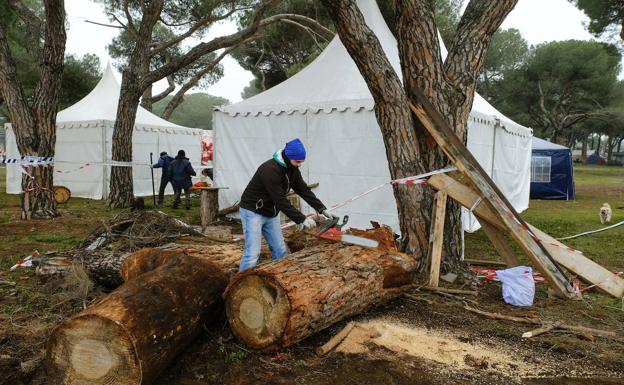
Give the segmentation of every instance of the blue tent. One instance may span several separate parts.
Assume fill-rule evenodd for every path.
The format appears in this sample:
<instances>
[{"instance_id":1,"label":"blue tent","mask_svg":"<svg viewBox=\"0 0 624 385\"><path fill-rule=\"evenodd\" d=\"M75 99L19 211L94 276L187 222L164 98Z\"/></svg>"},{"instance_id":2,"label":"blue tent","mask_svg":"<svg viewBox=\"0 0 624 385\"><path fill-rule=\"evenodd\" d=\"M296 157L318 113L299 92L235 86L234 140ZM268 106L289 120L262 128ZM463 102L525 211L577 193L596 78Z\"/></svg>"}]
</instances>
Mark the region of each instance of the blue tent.
<instances>
[{"instance_id":1,"label":"blue tent","mask_svg":"<svg viewBox=\"0 0 624 385\"><path fill-rule=\"evenodd\" d=\"M566 147L537 138L533 136L532 147L531 176L530 199L565 200L571 200L575 199L572 158L570 149Z\"/></svg>"},{"instance_id":2,"label":"blue tent","mask_svg":"<svg viewBox=\"0 0 624 385\"><path fill-rule=\"evenodd\" d=\"M601 157L596 151L587 158L585 163L587 164L602 165L606 163L604 158Z\"/></svg>"}]
</instances>

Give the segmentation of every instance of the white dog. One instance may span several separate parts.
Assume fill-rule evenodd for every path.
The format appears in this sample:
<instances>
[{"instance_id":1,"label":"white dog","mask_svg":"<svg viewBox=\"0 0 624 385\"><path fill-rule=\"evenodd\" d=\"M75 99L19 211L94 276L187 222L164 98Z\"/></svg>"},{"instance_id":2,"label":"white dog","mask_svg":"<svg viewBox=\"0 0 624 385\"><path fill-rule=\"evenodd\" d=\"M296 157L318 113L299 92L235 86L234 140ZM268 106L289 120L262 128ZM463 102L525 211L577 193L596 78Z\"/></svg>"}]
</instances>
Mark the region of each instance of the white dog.
<instances>
[{"instance_id":1,"label":"white dog","mask_svg":"<svg viewBox=\"0 0 624 385\"><path fill-rule=\"evenodd\" d=\"M601 223L603 224L611 222L612 212L610 205L608 203L604 203L600 209L599 214Z\"/></svg>"}]
</instances>

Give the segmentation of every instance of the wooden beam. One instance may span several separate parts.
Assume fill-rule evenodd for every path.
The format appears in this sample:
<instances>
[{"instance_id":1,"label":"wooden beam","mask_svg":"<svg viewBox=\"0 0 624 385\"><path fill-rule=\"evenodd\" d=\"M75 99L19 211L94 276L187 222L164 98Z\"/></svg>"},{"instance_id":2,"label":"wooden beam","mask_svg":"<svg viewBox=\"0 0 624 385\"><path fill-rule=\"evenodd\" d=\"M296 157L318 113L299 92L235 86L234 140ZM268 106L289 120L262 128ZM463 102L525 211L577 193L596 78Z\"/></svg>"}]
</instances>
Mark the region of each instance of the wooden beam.
<instances>
[{"instance_id":1,"label":"wooden beam","mask_svg":"<svg viewBox=\"0 0 624 385\"><path fill-rule=\"evenodd\" d=\"M574 291L563 272L555 262L553 258L544 247L532 238L525 223L502 193L446 122L439 112L435 109L424 95L418 90L413 90L417 96L416 102L410 104L411 110L447 156L459 170L469 178L479 196L483 198L487 206L494 210L509 232L527 255L535 267L544 275L555 290L564 296L570 298L574 298Z\"/></svg>"},{"instance_id":2,"label":"wooden beam","mask_svg":"<svg viewBox=\"0 0 624 385\"><path fill-rule=\"evenodd\" d=\"M505 262L507 266L512 267L519 266L520 262L518 258L515 254L508 241L504 236L502 232L498 229L492 225L485 221L480 221L481 225L485 233L492 243L498 252L500 256Z\"/></svg>"},{"instance_id":3,"label":"wooden beam","mask_svg":"<svg viewBox=\"0 0 624 385\"><path fill-rule=\"evenodd\" d=\"M596 285L605 292L617 298L624 298L624 280L605 268L579 253L571 250L566 246L549 235L529 224L531 230L541 242L549 251L556 261L570 271L587 281Z\"/></svg>"},{"instance_id":4,"label":"wooden beam","mask_svg":"<svg viewBox=\"0 0 624 385\"><path fill-rule=\"evenodd\" d=\"M436 174L428 179L427 184L439 191L444 191L452 198L458 202L463 206L469 209L474 207L473 214L479 218L485 220L501 230L506 230L505 226L498 216L483 202L479 202L479 196L471 189L460 182L444 174Z\"/></svg>"},{"instance_id":5,"label":"wooden beam","mask_svg":"<svg viewBox=\"0 0 624 385\"><path fill-rule=\"evenodd\" d=\"M440 266L442 255L445 217L447 197L446 192L438 191L435 197L435 203L431 225L431 236L429 251L430 271L429 282L429 286L433 287L437 287L439 283L440 270Z\"/></svg>"},{"instance_id":6,"label":"wooden beam","mask_svg":"<svg viewBox=\"0 0 624 385\"><path fill-rule=\"evenodd\" d=\"M454 179L444 174L437 174L428 179L428 184L438 190L447 192L449 196L460 203L464 207L473 209L472 213L480 219L480 223L484 231L502 258L508 266L518 266L520 262L501 232L505 227L497 215L484 202L480 201L478 196L473 190Z\"/></svg>"}]
</instances>

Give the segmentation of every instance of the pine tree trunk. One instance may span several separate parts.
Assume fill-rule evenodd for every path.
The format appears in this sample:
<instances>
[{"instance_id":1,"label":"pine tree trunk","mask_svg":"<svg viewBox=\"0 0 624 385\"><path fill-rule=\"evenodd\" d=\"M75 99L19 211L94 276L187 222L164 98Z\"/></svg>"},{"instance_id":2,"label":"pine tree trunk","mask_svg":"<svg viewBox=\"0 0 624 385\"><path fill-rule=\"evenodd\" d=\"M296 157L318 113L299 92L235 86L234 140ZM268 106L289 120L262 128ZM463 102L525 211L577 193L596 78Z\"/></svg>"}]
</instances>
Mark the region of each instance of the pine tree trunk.
<instances>
[{"instance_id":1,"label":"pine tree trunk","mask_svg":"<svg viewBox=\"0 0 624 385\"><path fill-rule=\"evenodd\" d=\"M582 139L581 158L583 161L587 158L588 140L588 138L586 134L584 134Z\"/></svg>"},{"instance_id":2,"label":"pine tree trunk","mask_svg":"<svg viewBox=\"0 0 624 385\"><path fill-rule=\"evenodd\" d=\"M412 282L417 268L415 258L395 251L385 251L341 244L328 244L308 248L292 254L284 260L265 264L237 275L231 280L226 293L226 311L232 331L240 340L253 349L271 350L291 345L345 318L362 312L371 306L387 301Z\"/></svg>"},{"instance_id":3,"label":"pine tree trunk","mask_svg":"<svg viewBox=\"0 0 624 385\"><path fill-rule=\"evenodd\" d=\"M448 161L419 123L413 120L408 102L413 96L413 90L421 90L448 121L462 141L466 144L466 128L479 72L485 59L485 55L493 34L518 0L510 0L495 2L484 0L472 0L461 22L447 60L443 64L440 58L440 49L432 5L430 0L400 0L396 2L397 29L399 52L402 67L403 83L399 80L386 57L378 40L366 25L355 0L324 0L323 3L334 20L338 34L366 81L375 101L375 111L383 136L391 177L398 178L435 170L447 166ZM433 198L433 191L422 187L408 186L395 186L394 191L398 209L403 249L420 257L427 255ZM445 265L455 267L460 263L461 229L460 205L449 201L445 223Z\"/></svg>"},{"instance_id":4,"label":"pine tree trunk","mask_svg":"<svg viewBox=\"0 0 624 385\"><path fill-rule=\"evenodd\" d=\"M122 162L132 162L132 145L133 131L139 100L139 95L137 87L133 84L121 88L127 90L121 93L112 139L112 160ZM133 167L111 166L110 185L109 190L108 203L111 208L122 208L131 207L134 199L133 190ZM124 72L124 82L130 83L132 75L127 75ZM131 93L131 86L135 92Z\"/></svg>"},{"instance_id":5,"label":"pine tree trunk","mask_svg":"<svg viewBox=\"0 0 624 385\"><path fill-rule=\"evenodd\" d=\"M149 67L150 55L150 46L152 39L152 33L154 26L158 20L165 0L150 1L143 10L143 15L139 29L135 36L135 44L127 67L123 73L121 89L113 135L112 156L112 161L132 162L132 143L133 131L140 98L143 93L151 84L142 81ZM111 166L111 171L108 203L111 208L119 208L130 207L134 201L133 188L132 167Z\"/></svg>"},{"instance_id":6,"label":"pine tree trunk","mask_svg":"<svg viewBox=\"0 0 624 385\"><path fill-rule=\"evenodd\" d=\"M66 39L64 2L60 0L44 0L45 21L27 20L25 24L36 22L44 25L43 47L33 47L33 52L38 52L39 80L30 104L17 77L16 66L10 51L5 32L0 26L0 94L4 100L14 129L18 150L22 156L54 157L56 138L56 116L63 72L64 55ZM57 216L56 205L53 192L53 166L26 166L27 175L22 175L21 215L21 219L44 218L52 218ZM34 30L42 26L30 26Z\"/></svg>"},{"instance_id":7,"label":"pine tree trunk","mask_svg":"<svg viewBox=\"0 0 624 385\"><path fill-rule=\"evenodd\" d=\"M153 108L152 90L153 86L151 85L150 84L144 92L141 98L141 107L151 112Z\"/></svg>"},{"instance_id":8,"label":"pine tree trunk","mask_svg":"<svg viewBox=\"0 0 624 385\"><path fill-rule=\"evenodd\" d=\"M169 120L171 116L174 111L184 100L184 94L179 91L178 92L170 101L165 108L160 116L164 119Z\"/></svg>"},{"instance_id":9,"label":"pine tree trunk","mask_svg":"<svg viewBox=\"0 0 624 385\"><path fill-rule=\"evenodd\" d=\"M340 38L363 75L375 100L375 112L383 137L391 178L395 179L419 174L425 172L426 168L422 163L427 154L420 153L421 145L417 134L413 128L414 124L411 113L408 108L408 100L402 89L402 85L383 52L375 35L367 29L354 1L328 1L322 1L333 17ZM424 188L417 186L395 185L393 191L397 203L401 233L402 250L419 258L427 255L428 243L428 222L430 214L421 215L428 210L421 209L423 198L427 193Z\"/></svg>"},{"instance_id":10,"label":"pine tree trunk","mask_svg":"<svg viewBox=\"0 0 624 385\"><path fill-rule=\"evenodd\" d=\"M598 134L598 138L596 146L595 151L599 156L600 154L601 145L602 139L602 134Z\"/></svg>"},{"instance_id":11,"label":"pine tree trunk","mask_svg":"<svg viewBox=\"0 0 624 385\"><path fill-rule=\"evenodd\" d=\"M45 362L49 382L55 384L104 384L109 385L148 384L154 381L162 370L200 333L205 322L217 312L222 301L221 296L227 284L227 277L224 271L206 259L191 257L178 253L148 252L137 252L126 260L122 268L126 282L103 299L64 323L54 331L48 342ZM135 259L146 260L135 263Z\"/></svg>"}]
</instances>

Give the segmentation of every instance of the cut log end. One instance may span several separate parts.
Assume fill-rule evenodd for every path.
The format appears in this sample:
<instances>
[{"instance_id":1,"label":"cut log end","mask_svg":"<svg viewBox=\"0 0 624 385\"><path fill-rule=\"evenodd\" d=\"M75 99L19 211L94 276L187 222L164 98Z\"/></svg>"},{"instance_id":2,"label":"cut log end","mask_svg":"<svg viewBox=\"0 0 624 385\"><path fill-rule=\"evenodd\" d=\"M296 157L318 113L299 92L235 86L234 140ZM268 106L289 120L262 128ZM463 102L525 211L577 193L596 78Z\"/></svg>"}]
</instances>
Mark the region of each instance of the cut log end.
<instances>
[{"instance_id":1,"label":"cut log end","mask_svg":"<svg viewBox=\"0 0 624 385\"><path fill-rule=\"evenodd\" d=\"M124 384L141 384L141 367L135 351L134 345L127 332L118 324L110 320L98 316L86 315L72 320L68 323L63 324L51 337L47 351L47 372L51 383L76 384L105 384L109 385Z\"/></svg>"},{"instance_id":2,"label":"cut log end","mask_svg":"<svg viewBox=\"0 0 624 385\"><path fill-rule=\"evenodd\" d=\"M249 346L259 350L271 345L283 335L290 313L290 302L283 288L269 277L254 275L249 275L237 281L234 286L229 289L226 306L231 328L235 334L239 338Z\"/></svg>"}]
</instances>

